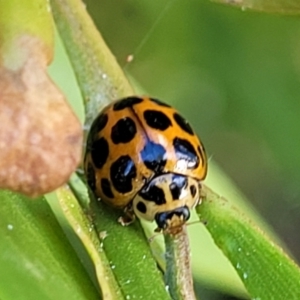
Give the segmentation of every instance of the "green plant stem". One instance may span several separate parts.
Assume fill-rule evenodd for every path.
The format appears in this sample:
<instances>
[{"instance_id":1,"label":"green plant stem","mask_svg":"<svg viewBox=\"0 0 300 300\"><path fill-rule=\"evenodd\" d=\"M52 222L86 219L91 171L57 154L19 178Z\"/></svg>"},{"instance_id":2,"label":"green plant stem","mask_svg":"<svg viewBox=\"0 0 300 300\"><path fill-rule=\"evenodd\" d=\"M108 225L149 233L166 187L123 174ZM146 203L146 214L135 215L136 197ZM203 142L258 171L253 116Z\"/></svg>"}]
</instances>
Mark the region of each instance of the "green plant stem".
<instances>
[{"instance_id":1,"label":"green plant stem","mask_svg":"<svg viewBox=\"0 0 300 300\"><path fill-rule=\"evenodd\" d=\"M164 236L166 248L165 256L166 260L166 264L165 281L169 291L173 300L192 300L196 299L194 292L190 258L190 252L189 241L187 232L186 225L184 225L179 233L172 235L165 233Z\"/></svg>"},{"instance_id":2,"label":"green plant stem","mask_svg":"<svg viewBox=\"0 0 300 300\"><path fill-rule=\"evenodd\" d=\"M82 0L52 0L50 1L56 25L70 59L80 87L82 95L86 104L86 126L90 125L100 110L107 104L113 100L134 94L133 90L119 65L104 41L87 12Z\"/></svg>"}]
</instances>

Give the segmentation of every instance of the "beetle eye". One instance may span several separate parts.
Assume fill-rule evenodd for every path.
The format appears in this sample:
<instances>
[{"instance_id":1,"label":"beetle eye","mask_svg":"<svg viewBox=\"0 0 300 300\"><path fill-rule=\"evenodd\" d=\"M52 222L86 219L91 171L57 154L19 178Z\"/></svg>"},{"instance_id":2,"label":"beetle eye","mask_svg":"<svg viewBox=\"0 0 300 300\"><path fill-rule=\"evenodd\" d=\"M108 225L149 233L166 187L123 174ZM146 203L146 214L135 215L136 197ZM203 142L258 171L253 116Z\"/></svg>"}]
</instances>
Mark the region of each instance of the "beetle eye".
<instances>
[{"instance_id":1,"label":"beetle eye","mask_svg":"<svg viewBox=\"0 0 300 300\"><path fill-rule=\"evenodd\" d=\"M158 228L163 229L167 227L167 221L169 213L167 212L162 212L164 213L159 213L155 215L155 220L158 226Z\"/></svg>"},{"instance_id":2,"label":"beetle eye","mask_svg":"<svg viewBox=\"0 0 300 300\"><path fill-rule=\"evenodd\" d=\"M178 216L179 218L182 216L185 223L190 217L190 212L188 207L187 206L183 206L174 210L166 212L158 213L155 216L155 220L157 224L160 229L166 229L168 226L168 220L171 220L174 215Z\"/></svg>"},{"instance_id":3,"label":"beetle eye","mask_svg":"<svg viewBox=\"0 0 300 300\"><path fill-rule=\"evenodd\" d=\"M190 211L188 207L186 206L184 206L181 210L181 215L182 215L184 220L187 221L190 217Z\"/></svg>"}]
</instances>

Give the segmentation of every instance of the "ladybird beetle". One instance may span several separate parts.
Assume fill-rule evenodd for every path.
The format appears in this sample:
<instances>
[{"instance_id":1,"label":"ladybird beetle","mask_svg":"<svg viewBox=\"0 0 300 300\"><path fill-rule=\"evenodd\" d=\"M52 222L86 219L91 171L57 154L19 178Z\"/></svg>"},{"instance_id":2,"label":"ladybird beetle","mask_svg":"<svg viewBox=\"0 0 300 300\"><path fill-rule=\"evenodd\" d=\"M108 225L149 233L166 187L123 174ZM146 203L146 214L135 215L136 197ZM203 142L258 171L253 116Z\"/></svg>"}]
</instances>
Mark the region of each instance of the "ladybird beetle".
<instances>
[{"instance_id":1,"label":"ladybird beetle","mask_svg":"<svg viewBox=\"0 0 300 300\"><path fill-rule=\"evenodd\" d=\"M188 122L172 107L156 99L145 97L129 97L117 101L104 108L94 121L88 135L84 166L88 184L91 190L106 203L114 207L133 212L139 217L151 221L155 220L159 230L169 230L180 227L190 218L190 210L200 202L200 181L205 178L207 171L207 162L204 148Z\"/></svg>"}]
</instances>

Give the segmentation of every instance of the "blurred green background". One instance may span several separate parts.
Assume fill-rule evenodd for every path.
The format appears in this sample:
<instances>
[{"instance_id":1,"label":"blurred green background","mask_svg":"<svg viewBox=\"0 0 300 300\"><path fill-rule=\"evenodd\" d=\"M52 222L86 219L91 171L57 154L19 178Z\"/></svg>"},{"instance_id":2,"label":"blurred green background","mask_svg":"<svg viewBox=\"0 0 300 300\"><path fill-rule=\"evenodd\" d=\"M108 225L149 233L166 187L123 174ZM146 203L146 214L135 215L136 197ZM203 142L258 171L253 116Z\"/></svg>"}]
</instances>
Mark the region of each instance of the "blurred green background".
<instances>
[{"instance_id":1,"label":"blurred green background","mask_svg":"<svg viewBox=\"0 0 300 300\"><path fill-rule=\"evenodd\" d=\"M281 236L299 262L300 254L300 147L300 19L289 16L271 15L241 10L212 3L202 0L183 2L178 1L112 0L87 0L87 8L119 62L149 94L170 103L178 108L190 121L198 132L206 147L209 157L217 162ZM134 60L126 66L126 56L134 54Z\"/></svg>"},{"instance_id":2,"label":"blurred green background","mask_svg":"<svg viewBox=\"0 0 300 300\"><path fill-rule=\"evenodd\" d=\"M281 238L296 261L300 263L300 236L298 231L300 226L300 36L300 21L297 17L274 15L252 12L212 3L206 0L189 1L165 0L157 1L135 0L85 0L87 9L119 62L124 69L145 92L177 107L191 122L204 143L210 159L216 162L243 193ZM231 297L214 294L213 290L199 285L198 287L210 295L209 299L236 299ZM128 55L134 55L134 60L129 63L125 62Z\"/></svg>"}]
</instances>

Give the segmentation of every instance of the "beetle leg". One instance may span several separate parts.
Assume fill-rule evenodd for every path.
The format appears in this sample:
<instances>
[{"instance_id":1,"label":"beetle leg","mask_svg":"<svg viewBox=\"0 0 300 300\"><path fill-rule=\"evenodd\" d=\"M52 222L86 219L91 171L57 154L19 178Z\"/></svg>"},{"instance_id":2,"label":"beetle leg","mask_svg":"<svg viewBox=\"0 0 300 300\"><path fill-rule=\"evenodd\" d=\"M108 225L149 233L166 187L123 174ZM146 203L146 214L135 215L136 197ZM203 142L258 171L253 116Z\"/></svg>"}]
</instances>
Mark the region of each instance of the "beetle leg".
<instances>
[{"instance_id":1,"label":"beetle leg","mask_svg":"<svg viewBox=\"0 0 300 300\"><path fill-rule=\"evenodd\" d=\"M131 205L124 208L124 214L118 218L118 222L123 226L127 226L134 222L135 218L136 218Z\"/></svg>"}]
</instances>

